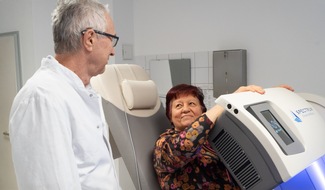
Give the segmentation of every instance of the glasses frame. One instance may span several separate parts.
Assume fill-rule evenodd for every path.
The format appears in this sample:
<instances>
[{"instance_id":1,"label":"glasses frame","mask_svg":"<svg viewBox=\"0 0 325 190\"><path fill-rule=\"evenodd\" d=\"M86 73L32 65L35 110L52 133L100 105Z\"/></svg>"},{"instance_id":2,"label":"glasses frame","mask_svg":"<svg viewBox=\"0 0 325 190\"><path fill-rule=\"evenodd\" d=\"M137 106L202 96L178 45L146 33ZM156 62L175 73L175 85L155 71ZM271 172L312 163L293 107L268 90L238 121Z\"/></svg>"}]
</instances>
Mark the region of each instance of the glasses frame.
<instances>
[{"instance_id":1,"label":"glasses frame","mask_svg":"<svg viewBox=\"0 0 325 190\"><path fill-rule=\"evenodd\" d=\"M116 46L119 40L119 37L115 35L114 35L104 32L90 28L88 28L86 29L81 31L81 34L85 35L84 34L88 29L92 29L95 33L108 37L110 39L111 39L113 46L114 47Z\"/></svg>"}]
</instances>

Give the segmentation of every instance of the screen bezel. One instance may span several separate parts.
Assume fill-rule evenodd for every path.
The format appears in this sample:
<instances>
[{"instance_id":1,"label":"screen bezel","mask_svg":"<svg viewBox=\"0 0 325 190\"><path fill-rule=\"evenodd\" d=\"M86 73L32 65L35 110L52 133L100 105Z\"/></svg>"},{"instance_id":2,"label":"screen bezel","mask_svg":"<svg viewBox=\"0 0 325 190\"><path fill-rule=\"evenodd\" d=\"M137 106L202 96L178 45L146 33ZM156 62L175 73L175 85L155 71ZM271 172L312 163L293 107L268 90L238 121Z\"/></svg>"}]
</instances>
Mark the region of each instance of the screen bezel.
<instances>
[{"instance_id":1,"label":"screen bezel","mask_svg":"<svg viewBox=\"0 0 325 190\"><path fill-rule=\"evenodd\" d=\"M280 116L273 108L270 104L269 102L263 102L261 103L247 106L247 111L251 113L266 129L277 143L283 152L287 155L295 154L303 152L305 150L303 145L289 127ZM282 138L275 132L268 120L264 117L262 113L260 113L264 111L269 111L282 127L286 132L288 136L292 139L293 142L289 144L286 144Z\"/></svg>"}]
</instances>

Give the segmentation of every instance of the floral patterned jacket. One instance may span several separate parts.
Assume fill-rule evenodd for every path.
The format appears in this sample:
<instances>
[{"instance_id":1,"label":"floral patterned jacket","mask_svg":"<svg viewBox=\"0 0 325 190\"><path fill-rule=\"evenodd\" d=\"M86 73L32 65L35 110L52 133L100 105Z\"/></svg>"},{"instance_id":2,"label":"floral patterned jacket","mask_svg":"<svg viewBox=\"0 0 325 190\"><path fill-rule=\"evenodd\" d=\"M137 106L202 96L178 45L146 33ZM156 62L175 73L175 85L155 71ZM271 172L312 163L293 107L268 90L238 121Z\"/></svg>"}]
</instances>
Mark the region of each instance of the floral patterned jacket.
<instances>
[{"instance_id":1,"label":"floral patterned jacket","mask_svg":"<svg viewBox=\"0 0 325 190\"><path fill-rule=\"evenodd\" d=\"M189 189L218 189L222 190L241 189L233 184L230 179L228 172L225 167L219 159L207 140L208 134L214 125L204 113L183 131L177 131L173 128L168 130L160 136L156 142L153 154L154 167L156 171L161 188L165 190L169 190L180 189L184 190Z\"/></svg>"}]
</instances>

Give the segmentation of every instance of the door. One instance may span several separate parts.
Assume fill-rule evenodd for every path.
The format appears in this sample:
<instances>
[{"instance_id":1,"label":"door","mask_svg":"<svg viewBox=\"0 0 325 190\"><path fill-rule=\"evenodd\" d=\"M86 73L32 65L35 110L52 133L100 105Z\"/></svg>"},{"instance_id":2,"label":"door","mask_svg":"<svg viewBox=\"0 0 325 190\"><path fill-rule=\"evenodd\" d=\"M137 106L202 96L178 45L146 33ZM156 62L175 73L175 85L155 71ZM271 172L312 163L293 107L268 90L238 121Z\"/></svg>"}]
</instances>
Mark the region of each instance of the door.
<instances>
[{"instance_id":1,"label":"door","mask_svg":"<svg viewBox=\"0 0 325 190\"><path fill-rule=\"evenodd\" d=\"M0 87L1 91L0 98L0 130L1 134L0 143L0 189L7 190L13 190L18 189L17 187L15 175L12 161L10 141L10 135L8 132L9 115L12 102L17 92L21 86L22 82L21 81L20 62L19 54L19 37L18 32L12 32L0 34Z\"/></svg>"}]
</instances>

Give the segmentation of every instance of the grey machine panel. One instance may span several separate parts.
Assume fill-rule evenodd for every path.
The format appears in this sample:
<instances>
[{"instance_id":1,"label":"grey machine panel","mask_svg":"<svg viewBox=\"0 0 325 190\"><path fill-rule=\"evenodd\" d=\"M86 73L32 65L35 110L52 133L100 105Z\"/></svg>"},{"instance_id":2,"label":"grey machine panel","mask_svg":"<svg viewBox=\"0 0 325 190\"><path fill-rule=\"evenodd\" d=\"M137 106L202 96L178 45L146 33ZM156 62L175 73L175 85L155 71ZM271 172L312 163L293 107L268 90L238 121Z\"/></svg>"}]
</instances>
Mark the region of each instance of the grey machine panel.
<instances>
[{"instance_id":1,"label":"grey machine panel","mask_svg":"<svg viewBox=\"0 0 325 190\"><path fill-rule=\"evenodd\" d=\"M261 190L272 189L282 182L282 179L269 155L265 149L251 132L235 117L228 112L224 112L217 121L214 128L209 135L209 140L213 148L235 180L242 190Z\"/></svg>"},{"instance_id":2,"label":"grey machine panel","mask_svg":"<svg viewBox=\"0 0 325 190\"><path fill-rule=\"evenodd\" d=\"M238 87L242 86L247 85L246 50L241 49L237 50L231 50L213 51L213 81L214 97L218 97L223 94L233 93Z\"/></svg>"}]
</instances>

